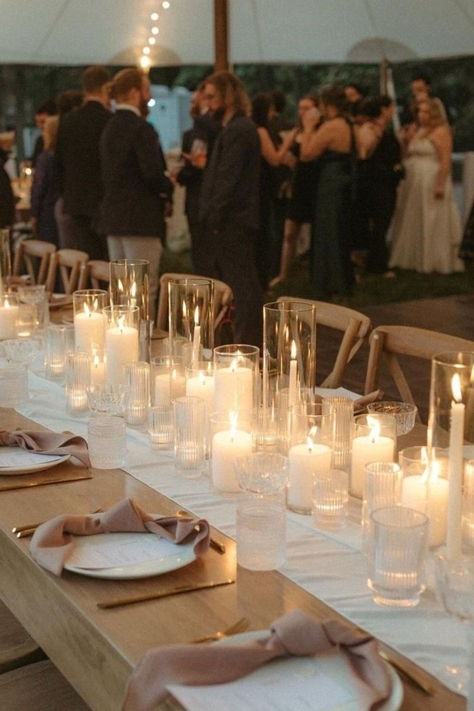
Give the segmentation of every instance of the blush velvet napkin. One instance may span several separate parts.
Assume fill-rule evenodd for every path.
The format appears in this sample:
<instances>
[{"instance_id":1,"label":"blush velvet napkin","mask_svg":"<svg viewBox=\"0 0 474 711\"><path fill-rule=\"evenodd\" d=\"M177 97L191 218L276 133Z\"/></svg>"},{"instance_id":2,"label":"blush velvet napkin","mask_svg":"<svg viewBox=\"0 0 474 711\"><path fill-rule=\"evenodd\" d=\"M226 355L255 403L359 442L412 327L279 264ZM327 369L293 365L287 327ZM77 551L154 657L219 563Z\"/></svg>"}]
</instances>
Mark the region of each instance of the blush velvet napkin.
<instances>
[{"instance_id":1,"label":"blush velvet napkin","mask_svg":"<svg viewBox=\"0 0 474 711\"><path fill-rule=\"evenodd\" d=\"M6 430L0 430L0 446L17 446L30 451L38 453L54 455L71 455L75 457L86 466L90 468L90 462L87 441L82 437L65 433L57 433L49 431L21 431L21 430L10 432Z\"/></svg>"},{"instance_id":2,"label":"blush velvet napkin","mask_svg":"<svg viewBox=\"0 0 474 711\"><path fill-rule=\"evenodd\" d=\"M149 651L140 660L129 681L123 711L152 711L167 694L166 686L171 684L206 685L230 682L246 675L273 659L286 656L312 656L338 650L343 654L348 672L357 695L360 711L368 711L391 694L391 682L386 667L378 653L376 640L370 636L353 630L337 620L317 621L299 610L292 610L272 623L268 636L240 645L179 645L160 647Z\"/></svg>"},{"instance_id":3,"label":"blush velvet napkin","mask_svg":"<svg viewBox=\"0 0 474 711\"><path fill-rule=\"evenodd\" d=\"M61 515L44 523L37 528L30 543L30 551L33 557L40 565L56 575L60 575L75 542L72 534L79 536L113 532L151 532L176 544L194 541L194 551L196 555L203 555L209 547L209 523L203 519L195 519L173 516L156 518L146 512L132 499L124 499L106 512L90 515Z\"/></svg>"}]
</instances>

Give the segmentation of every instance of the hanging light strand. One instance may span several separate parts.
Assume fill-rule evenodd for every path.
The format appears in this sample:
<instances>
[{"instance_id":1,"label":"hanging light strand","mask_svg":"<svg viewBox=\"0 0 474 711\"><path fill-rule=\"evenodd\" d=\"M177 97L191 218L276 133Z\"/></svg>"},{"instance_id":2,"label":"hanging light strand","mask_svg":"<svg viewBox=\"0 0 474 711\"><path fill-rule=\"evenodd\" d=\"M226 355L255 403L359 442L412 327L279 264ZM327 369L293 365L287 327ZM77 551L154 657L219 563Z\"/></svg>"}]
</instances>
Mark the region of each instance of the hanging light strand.
<instances>
[{"instance_id":1,"label":"hanging light strand","mask_svg":"<svg viewBox=\"0 0 474 711\"><path fill-rule=\"evenodd\" d=\"M150 48L156 45L157 40L160 30L158 23L160 16L159 11L153 10L149 17L151 24L149 27L148 38L142 49L140 60L140 65L144 70L148 70L151 65L151 50ZM160 7L164 10L168 10L172 3L168 0L163 0Z\"/></svg>"}]
</instances>

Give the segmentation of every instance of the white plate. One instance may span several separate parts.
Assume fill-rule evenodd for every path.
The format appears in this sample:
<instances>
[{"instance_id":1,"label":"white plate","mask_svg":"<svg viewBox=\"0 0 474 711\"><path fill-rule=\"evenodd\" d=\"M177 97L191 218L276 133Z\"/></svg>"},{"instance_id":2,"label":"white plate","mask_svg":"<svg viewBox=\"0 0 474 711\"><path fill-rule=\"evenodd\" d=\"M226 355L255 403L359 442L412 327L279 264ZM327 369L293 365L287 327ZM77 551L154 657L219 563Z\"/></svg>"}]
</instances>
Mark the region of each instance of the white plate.
<instances>
[{"instance_id":1,"label":"white plate","mask_svg":"<svg viewBox=\"0 0 474 711\"><path fill-rule=\"evenodd\" d=\"M196 556L193 550L194 542L183 544L174 544L151 533L139 533L119 532L76 537L74 550L72 556L65 565L65 570L86 576L107 579L137 579L158 575L184 567L195 560ZM99 553L102 557L104 553L110 561L114 563L112 567L80 567L74 564L76 556ZM122 565L117 563L119 557L123 557ZM141 562L133 562L134 557ZM147 549L144 554L144 543Z\"/></svg>"},{"instance_id":2,"label":"white plate","mask_svg":"<svg viewBox=\"0 0 474 711\"><path fill-rule=\"evenodd\" d=\"M290 695L298 692L305 677L310 678L308 663L308 658L295 657L276 660L269 665L265 665L250 675L256 679L260 676L262 680L262 700L269 704L266 692L273 686L272 680L275 673L278 678L285 679L285 685L293 683L295 691L289 691ZM329 679L329 684L335 685L352 693L346 663L341 654L335 653L315 657L314 661L319 671ZM240 685L240 694L243 689L241 684L243 678L229 684L190 688L191 697L197 692L192 704L184 705L189 709L214 708L215 697L219 698L234 683ZM384 661L386 667L392 683L392 691L390 697L378 707L378 711L398 711L403 701L403 687L398 676L391 666ZM251 640L267 636L269 631L261 631L245 633L221 640L215 644L242 644ZM359 705L355 699L336 704L337 711L359 711ZM172 693L181 703L185 702L186 692L189 687L181 686L177 687L173 685L170 689ZM232 692L227 706L232 709L241 707L241 699L235 698ZM284 699L285 689L281 688L277 693L282 695L278 698L279 708L289 708ZM311 698L313 698L317 683L313 685L311 681ZM320 688L324 688L324 677L321 677ZM326 711L335 707L325 706ZM289 669L287 664L292 664L293 668ZM301 668L301 660L306 668ZM251 707L258 708L257 704Z\"/></svg>"},{"instance_id":3,"label":"white plate","mask_svg":"<svg viewBox=\"0 0 474 711\"><path fill-rule=\"evenodd\" d=\"M0 476L5 475L18 475L39 472L56 466L68 460L71 455L49 455L33 452L17 447L0 447ZM1 466L3 460L9 462L7 466Z\"/></svg>"}]
</instances>

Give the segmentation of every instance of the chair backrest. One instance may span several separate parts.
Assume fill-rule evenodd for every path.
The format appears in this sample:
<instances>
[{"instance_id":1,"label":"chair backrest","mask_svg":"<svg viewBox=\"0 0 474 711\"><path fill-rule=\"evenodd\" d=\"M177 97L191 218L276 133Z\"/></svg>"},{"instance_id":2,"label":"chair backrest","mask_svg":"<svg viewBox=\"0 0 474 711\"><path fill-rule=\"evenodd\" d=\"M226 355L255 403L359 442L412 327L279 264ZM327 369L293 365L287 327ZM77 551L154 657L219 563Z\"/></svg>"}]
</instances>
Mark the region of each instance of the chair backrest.
<instances>
[{"instance_id":1,"label":"chair backrest","mask_svg":"<svg viewBox=\"0 0 474 711\"><path fill-rule=\"evenodd\" d=\"M407 356L427 360L431 360L433 356L439 353L453 351L474 351L474 341L469 340L430 330L407 326L391 325L382 325L373 330L369 339L370 347L365 386L365 393L371 392L377 388L382 358L386 363L391 376L403 401L415 404L412 392L399 360L399 356Z\"/></svg>"},{"instance_id":2,"label":"chair backrest","mask_svg":"<svg viewBox=\"0 0 474 711\"><path fill-rule=\"evenodd\" d=\"M72 294L75 290L84 288L87 279L86 266L89 259L89 255L83 251L72 249L63 249L56 251L51 259L47 282L47 290L54 291L57 271L59 266L61 278L64 288L65 294Z\"/></svg>"},{"instance_id":3,"label":"chair backrest","mask_svg":"<svg viewBox=\"0 0 474 711\"><path fill-rule=\"evenodd\" d=\"M25 264L27 272L33 285L41 285L46 283L51 257L56 251L56 246L52 243L34 239L26 239L18 242L15 249L15 253L13 271L13 276L20 276L23 263Z\"/></svg>"},{"instance_id":4,"label":"chair backrest","mask_svg":"<svg viewBox=\"0 0 474 711\"><path fill-rule=\"evenodd\" d=\"M102 284L108 284L110 280L110 271L109 267L110 263L108 261L100 260L90 260L87 264L87 274L92 286L92 288L97 289L103 288Z\"/></svg>"},{"instance_id":5,"label":"chair backrest","mask_svg":"<svg viewBox=\"0 0 474 711\"><path fill-rule=\"evenodd\" d=\"M341 385L346 367L362 345L371 327L371 323L369 317L351 308L331 303L320 301L293 297L281 296L278 301L290 301L310 304L316 306L316 324L342 332L342 336L332 369L325 379L319 384L323 387L336 388Z\"/></svg>"},{"instance_id":6,"label":"chair backrest","mask_svg":"<svg viewBox=\"0 0 474 711\"><path fill-rule=\"evenodd\" d=\"M219 280L204 276L192 274L166 273L160 277L160 289L158 302L157 319L157 327L163 331L168 331L168 282L177 279L208 279L214 283L214 322L216 331L233 300L233 293L231 288L225 283Z\"/></svg>"}]
</instances>

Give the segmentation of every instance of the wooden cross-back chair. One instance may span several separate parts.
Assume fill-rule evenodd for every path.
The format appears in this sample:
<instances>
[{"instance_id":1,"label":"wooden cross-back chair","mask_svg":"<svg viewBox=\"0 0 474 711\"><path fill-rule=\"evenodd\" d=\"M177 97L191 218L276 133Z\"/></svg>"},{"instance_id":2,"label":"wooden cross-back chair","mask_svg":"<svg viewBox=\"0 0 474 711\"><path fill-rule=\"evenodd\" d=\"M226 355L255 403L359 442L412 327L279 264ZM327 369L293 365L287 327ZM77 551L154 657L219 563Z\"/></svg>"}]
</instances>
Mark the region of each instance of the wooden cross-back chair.
<instances>
[{"instance_id":1,"label":"wooden cross-back chair","mask_svg":"<svg viewBox=\"0 0 474 711\"><path fill-rule=\"evenodd\" d=\"M217 330L233 301L233 293L231 288L225 283L219 280L204 276L192 274L166 273L160 277L160 288L158 301L157 318L157 328L163 331L168 331L168 285L169 281L179 279L205 279L213 282L214 286L214 330Z\"/></svg>"},{"instance_id":2,"label":"wooden cross-back chair","mask_svg":"<svg viewBox=\"0 0 474 711\"><path fill-rule=\"evenodd\" d=\"M94 289L100 289L105 287L102 285L108 285L110 281L110 262L103 260L91 260L87 262L87 277Z\"/></svg>"},{"instance_id":3,"label":"wooden cross-back chair","mask_svg":"<svg viewBox=\"0 0 474 711\"><path fill-rule=\"evenodd\" d=\"M15 247L15 251L13 271L13 276L20 276L23 264L25 265L27 273L30 278L33 285L41 285L45 284L48 276L48 272L52 256L56 251L56 246L52 243L36 239L20 240Z\"/></svg>"},{"instance_id":4,"label":"wooden cross-back chair","mask_svg":"<svg viewBox=\"0 0 474 711\"><path fill-rule=\"evenodd\" d=\"M316 307L316 324L341 332L342 336L332 370L320 384L322 387L335 388L340 387L347 366L363 344L365 339L371 328L371 322L369 317L353 309L340 305L321 301L284 296L280 296L277 301L305 303Z\"/></svg>"},{"instance_id":5,"label":"wooden cross-back chair","mask_svg":"<svg viewBox=\"0 0 474 711\"><path fill-rule=\"evenodd\" d=\"M47 284L47 290L53 292L58 268L61 276L61 280L66 294L70 295L76 290L84 288L87 279L86 266L89 259L89 255L83 251L72 249L61 249L54 253L51 259L48 275Z\"/></svg>"},{"instance_id":6,"label":"wooden cross-back chair","mask_svg":"<svg viewBox=\"0 0 474 711\"><path fill-rule=\"evenodd\" d=\"M370 346L365 386L365 394L377 389L378 385L382 361L387 365L388 370L402 400L416 405L410 386L400 363L399 356L409 356L430 361L436 354L452 351L474 351L474 341L469 340L430 330L407 326L393 325L381 325L373 330L369 340Z\"/></svg>"}]
</instances>

